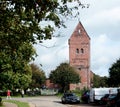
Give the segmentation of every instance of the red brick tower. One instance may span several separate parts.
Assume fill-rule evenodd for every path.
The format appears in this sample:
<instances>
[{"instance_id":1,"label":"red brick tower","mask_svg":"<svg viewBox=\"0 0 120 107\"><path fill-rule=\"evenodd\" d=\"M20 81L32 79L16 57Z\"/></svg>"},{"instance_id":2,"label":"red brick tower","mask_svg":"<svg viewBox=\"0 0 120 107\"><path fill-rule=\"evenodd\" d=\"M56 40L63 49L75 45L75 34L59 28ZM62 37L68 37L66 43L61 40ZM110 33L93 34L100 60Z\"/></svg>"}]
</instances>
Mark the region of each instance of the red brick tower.
<instances>
[{"instance_id":1,"label":"red brick tower","mask_svg":"<svg viewBox=\"0 0 120 107\"><path fill-rule=\"evenodd\" d=\"M84 28L82 24L80 23L82 22L79 22L74 31L69 40L69 61L70 65L76 68L76 70L79 74L81 79L80 83L75 86L81 88L79 89L86 87L86 88L90 88L90 38Z\"/></svg>"}]
</instances>

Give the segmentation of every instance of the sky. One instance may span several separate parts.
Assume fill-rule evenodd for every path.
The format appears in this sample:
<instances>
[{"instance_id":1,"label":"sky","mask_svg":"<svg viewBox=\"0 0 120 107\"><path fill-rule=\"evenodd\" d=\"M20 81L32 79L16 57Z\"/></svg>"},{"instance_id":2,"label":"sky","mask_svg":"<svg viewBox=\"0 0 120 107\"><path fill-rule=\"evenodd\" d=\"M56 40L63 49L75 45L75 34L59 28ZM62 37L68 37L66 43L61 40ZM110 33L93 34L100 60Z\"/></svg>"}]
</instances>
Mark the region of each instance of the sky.
<instances>
[{"instance_id":1,"label":"sky","mask_svg":"<svg viewBox=\"0 0 120 107\"><path fill-rule=\"evenodd\" d=\"M68 28L64 28L56 29L55 34L59 34L62 36L58 37L54 37L50 40L45 41L41 44L35 45L36 50L38 55L33 63L37 64L41 68L45 71L47 77L51 71L51 70L55 70L57 66L64 62L69 62L69 51L68 40L72 34L79 21L81 21L81 22L86 30L86 31L91 39L91 70L96 74L102 76L109 76L109 69L116 60L120 58L120 0L81 0L82 3L85 3L90 4L89 8L79 9L80 15L76 18L68 19L64 19L66 20L65 24Z\"/></svg>"}]
</instances>

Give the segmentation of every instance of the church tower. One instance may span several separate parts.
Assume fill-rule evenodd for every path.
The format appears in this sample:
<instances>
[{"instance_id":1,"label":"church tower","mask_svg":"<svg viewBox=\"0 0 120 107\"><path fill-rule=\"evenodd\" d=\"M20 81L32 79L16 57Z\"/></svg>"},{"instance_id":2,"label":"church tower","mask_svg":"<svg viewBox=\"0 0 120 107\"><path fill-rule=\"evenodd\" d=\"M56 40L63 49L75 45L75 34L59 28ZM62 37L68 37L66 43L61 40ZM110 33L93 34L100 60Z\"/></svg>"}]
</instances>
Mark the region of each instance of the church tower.
<instances>
[{"instance_id":1,"label":"church tower","mask_svg":"<svg viewBox=\"0 0 120 107\"><path fill-rule=\"evenodd\" d=\"M79 22L71 36L69 40L69 61L70 65L74 67L80 76L80 80L81 79L79 84L76 85L76 87L81 88L79 89L86 87L86 88L90 88L90 38L84 28L82 24L80 23L82 22Z\"/></svg>"}]
</instances>

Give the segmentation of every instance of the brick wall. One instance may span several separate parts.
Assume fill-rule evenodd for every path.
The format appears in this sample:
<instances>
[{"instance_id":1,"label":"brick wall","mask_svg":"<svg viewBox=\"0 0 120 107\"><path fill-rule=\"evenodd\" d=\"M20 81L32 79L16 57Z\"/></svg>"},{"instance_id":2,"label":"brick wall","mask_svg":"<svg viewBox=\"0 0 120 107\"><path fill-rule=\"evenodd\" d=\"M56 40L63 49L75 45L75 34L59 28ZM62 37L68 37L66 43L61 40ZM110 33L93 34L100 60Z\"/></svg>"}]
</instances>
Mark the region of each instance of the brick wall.
<instances>
[{"instance_id":1,"label":"brick wall","mask_svg":"<svg viewBox=\"0 0 120 107\"><path fill-rule=\"evenodd\" d=\"M81 81L78 86L77 84L76 87L79 86L80 88L87 87L89 88L90 86L90 38L84 28L82 24L80 23L82 22L79 22L71 36L69 40L69 61L70 65L76 68L76 72L78 72L78 74L79 74L81 78ZM72 88L72 85L71 86Z\"/></svg>"}]
</instances>

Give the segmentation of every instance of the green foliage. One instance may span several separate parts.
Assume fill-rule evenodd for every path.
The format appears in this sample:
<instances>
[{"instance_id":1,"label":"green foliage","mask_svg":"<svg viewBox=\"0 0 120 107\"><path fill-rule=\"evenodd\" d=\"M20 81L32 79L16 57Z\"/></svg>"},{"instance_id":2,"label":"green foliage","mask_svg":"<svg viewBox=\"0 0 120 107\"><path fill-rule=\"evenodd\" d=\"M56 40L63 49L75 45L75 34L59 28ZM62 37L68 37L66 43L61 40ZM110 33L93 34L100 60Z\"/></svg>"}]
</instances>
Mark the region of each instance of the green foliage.
<instances>
[{"instance_id":1,"label":"green foliage","mask_svg":"<svg viewBox=\"0 0 120 107\"><path fill-rule=\"evenodd\" d=\"M6 102L14 103L15 104L19 107L29 107L29 104L26 102L22 102L14 100L7 100Z\"/></svg>"},{"instance_id":2,"label":"green foliage","mask_svg":"<svg viewBox=\"0 0 120 107\"><path fill-rule=\"evenodd\" d=\"M41 26L39 23L43 21L49 22L49 21L53 22L56 27L60 27L60 26L64 25L62 20L61 15L66 17L70 14L72 10L77 9L75 5L71 8L70 9L67 5L68 1L69 3L75 0L59 0L61 1L55 0L30 0L32 1L26 0L18 0L20 1L14 0L1 0L0 3L0 19L1 23L0 24L1 28L0 33L2 42L1 40L0 42L1 42L7 45L3 45L5 46L10 45L16 49L16 47L20 45L22 41L23 42L36 43L36 40L49 39L50 39L52 35L54 30L53 26L48 24L45 26ZM80 1L78 0L77 2L79 6L78 7L81 5Z\"/></svg>"},{"instance_id":3,"label":"green foliage","mask_svg":"<svg viewBox=\"0 0 120 107\"><path fill-rule=\"evenodd\" d=\"M32 45L29 43L24 43L22 44L16 47L18 48L13 50L11 46L10 45L0 49L0 81L1 81L0 85L1 89L5 90L9 89L14 90L16 88L24 88L28 87L28 86L31 81L31 69L28 63L33 59L33 55L35 55L35 50L34 50Z\"/></svg>"},{"instance_id":4,"label":"green foliage","mask_svg":"<svg viewBox=\"0 0 120 107\"><path fill-rule=\"evenodd\" d=\"M63 21L61 17L61 15L66 17L70 14L72 14L72 10L77 9L76 6L71 8L70 9L67 5L68 2L72 2L74 0L59 0L61 1L55 0L0 0L0 82L0 86L3 90L8 88L13 89L18 88L21 86L22 88L26 88L30 82L31 80L31 70L28 64L32 60L33 60L36 53L35 49L33 48L33 44L40 42L41 44L42 40L51 39L54 29L54 27L59 27L64 26ZM41 24L43 22L45 21L48 23L42 27ZM81 5L80 0L76 1L79 5L80 6ZM50 22L54 23L51 25L49 25L49 21ZM25 81L28 80L27 82Z\"/></svg>"},{"instance_id":5,"label":"green foliage","mask_svg":"<svg viewBox=\"0 0 120 107\"><path fill-rule=\"evenodd\" d=\"M80 79L79 75L74 71L76 70L67 63L61 63L60 66L57 67L56 70L55 70L51 72L49 78L50 76L50 81L51 79L53 83L56 83L61 85L63 89L64 90L68 90L69 88L69 84L72 83L77 83L81 80Z\"/></svg>"},{"instance_id":6,"label":"green foliage","mask_svg":"<svg viewBox=\"0 0 120 107\"><path fill-rule=\"evenodd\" d=\"M10 48L12 47L8 46L3 48L5 49L0 49L0 72L8 71L19 72L23 72L24 74L24 72L28 73L25 71L29 71L27 70L26 70L28 66L27 63L31 61L33 57L32 57L35 53L35 51L32 46L32 45L28 43L24 43L20 45L19 44L18 49L14 49L14 50Z\"/></svg>"},{"instance_id":7,"label":"green foliage","mask_svg":"<svg viewBox=\"0 0 120 107\"><path fill-rule=\"evenodd\" d=\"M72 90L72 92L76 94L77 96L81 96L83 90L77 89L76 90Z\"/></svg>"},{"instance_id":8,"label":"green foliage","mask_svg":"<svg viewBox=\"0 0 120 107\"><path fill-rule=\"evenodd\" d=\"M31 82L31 75L30 74L26 74L22 73L24 74L18 72L16 73L15 73L11 71L7 72L2 72L0 76L1 84L0 82L0 86L5 92L7 89L14 90L17 88L20 88L18 89L22 88L23 88L23 89L28 87Z\"/></svg>"},{"instance_id":9,"label":"green foliage","mask_svg":"<svg viewBox=\"0 0 120 107\"><path fill-rule=\"evenodd\" d=\"M32 83L30 85L31 88L36 88L34 87L38 88L39 87L40 88L42 84L44 84L46 79L45 72L44 74L43 70L41 70L38 66L33 63L31 64L32 74Z\"/></svg>"},{"instance_id":10,"label":"green foliage","mask_svg":"<svg viewBox=\"0 0 120 107\"><path fill-rule=\"evenodd\" d=\"M93 87L97 87L95 88L100 87L107 87L108 86L107 83L108 78L106 76L102 77L98 75L94 74L93 79Z\"/></svg>"},{"instance_id":11,"label":"green foliage","mask_svg":"<svg viewBox=\"0 0 120 107\"><path fill-rule=\"evenodd\" d=\"M120 58L114 63L113 63L109 69L109 77L108 82L109 86L115 86L113 87L118 86L120 86Z\"/></svg>"}]
</instances>

